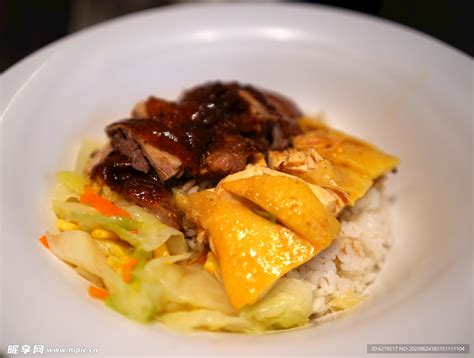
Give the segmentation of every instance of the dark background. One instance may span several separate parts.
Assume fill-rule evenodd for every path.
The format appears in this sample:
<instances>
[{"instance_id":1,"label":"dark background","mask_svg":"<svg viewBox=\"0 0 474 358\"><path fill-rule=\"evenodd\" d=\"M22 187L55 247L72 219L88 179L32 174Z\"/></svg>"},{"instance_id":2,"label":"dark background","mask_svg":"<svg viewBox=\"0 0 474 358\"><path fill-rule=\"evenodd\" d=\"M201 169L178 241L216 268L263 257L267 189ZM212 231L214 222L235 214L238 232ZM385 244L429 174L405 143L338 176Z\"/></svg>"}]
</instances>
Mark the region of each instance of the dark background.
<instances>
[{"instance_id":1,"label":"dark background","mask_svg":"<svg viewBox=\"0 0 474 358\"><path fill-rule=\"evenodd\" d=\"M0 0L0 38L1 42L0 63L0 71L3 71L29 54L49 43L88 26L119 16L137 11L175 3L192 2L180 0L176 1L168 0ZM473 56L471 16L471 1L425 0L328 0L326 1L304 1L308 3L319 3L358 11L394 21L422 31L435 37Z\"/></svg>"}]
</instances>

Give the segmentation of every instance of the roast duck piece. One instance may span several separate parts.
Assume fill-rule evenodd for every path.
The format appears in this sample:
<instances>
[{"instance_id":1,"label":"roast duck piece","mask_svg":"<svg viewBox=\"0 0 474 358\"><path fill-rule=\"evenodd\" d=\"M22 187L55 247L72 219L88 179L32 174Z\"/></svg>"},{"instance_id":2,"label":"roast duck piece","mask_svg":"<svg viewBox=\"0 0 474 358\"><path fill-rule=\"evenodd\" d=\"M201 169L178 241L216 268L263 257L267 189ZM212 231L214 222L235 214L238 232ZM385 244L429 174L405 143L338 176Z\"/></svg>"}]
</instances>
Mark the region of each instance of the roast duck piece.
<instances>
[{"instance_id":1,"label":"roast duck piece","mask_svg":"<svg viewBox=\"0 0 474 358\"><path fill-rule=\"evenodd\" d=\"M131 118L112 123L105 130L111 142L92 157L88 167L88 176L105 184L131 202L146 208L157 215L165 224L181 229L182 214L175 204L171 190L176 185L190 179L217 181L230 174L243 170L248 162L258 153L287 148L290 144L290 138L300 133L296 120L301 114L298 108L289 100L277 94L236 83L213 82L187 90L177 102L151 97L135 106Z\"/></svg>"}]
</instances>

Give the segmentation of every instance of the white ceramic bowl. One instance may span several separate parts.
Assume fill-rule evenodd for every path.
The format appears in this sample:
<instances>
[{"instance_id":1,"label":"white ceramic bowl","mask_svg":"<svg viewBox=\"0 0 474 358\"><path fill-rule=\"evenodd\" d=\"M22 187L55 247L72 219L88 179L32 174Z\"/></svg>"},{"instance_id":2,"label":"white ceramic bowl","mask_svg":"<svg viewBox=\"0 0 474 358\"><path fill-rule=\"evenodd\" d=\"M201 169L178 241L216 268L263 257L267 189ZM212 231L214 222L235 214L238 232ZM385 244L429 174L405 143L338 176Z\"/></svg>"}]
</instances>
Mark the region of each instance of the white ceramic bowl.
<instances>
[{"instance_id":1,"label":"white ceramic bowl","mask_svg":"<svg viewBox=\"0 0 474 358\"><path fill-rule=\"evenodd\" d=\"M9 69L2 77L2 226L2 347L12 344L40 344L65 347L96 347L101 355L170 355L221 356L227 354L260 356L349 354L364 355L368 343L470 343L472 333L472 59L437 41L405 28L361 15L327 8L302 5L207 5L171 7L129 16L88 29L49 46ZM237 80L279 91L292 98L310 113L324 111L330 124L369 140L401 158L400 173L391 179L390 188L396 196L394 226L396 241L370 299L351 315L324 325L285 333L254 337L223 334L196 334L184 337L161 328L136 324L88 298L84 282L37 243L37 239L49 225L50 205L45 196L55 171L72 165L69 160L82 137L102 137L104 125L127 115L134 103L150 94L174 99L184 88L212 79Z\"/></svg>"}]
</instances>

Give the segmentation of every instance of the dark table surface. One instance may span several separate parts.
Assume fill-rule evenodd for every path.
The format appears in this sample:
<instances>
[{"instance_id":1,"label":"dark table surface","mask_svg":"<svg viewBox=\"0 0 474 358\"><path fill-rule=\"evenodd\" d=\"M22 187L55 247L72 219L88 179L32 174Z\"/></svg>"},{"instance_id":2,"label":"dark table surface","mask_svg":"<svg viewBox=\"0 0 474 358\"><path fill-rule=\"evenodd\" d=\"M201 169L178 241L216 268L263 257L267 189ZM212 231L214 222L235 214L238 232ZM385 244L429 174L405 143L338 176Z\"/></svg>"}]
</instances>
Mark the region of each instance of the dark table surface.
<instances>
[{"instance_id":1,"label":"dark table surface","mask_svg":"<svg viewBox=\"0 0 474 358\"><path fill-rule=\"evenodd\" d=\"M44 46L75 31L112 18L137 11L172 4L172 0L0 0L0 36L1 40L0 63L0 71L4 71L17 62L31 53ZM327 0L325 1L305 1L310 3L323 4L353 10L397 22L426 33L443 41L473 57L472 23L468 17L472 14L470 1L414 0Z\"/></svg>"}]
</instances>

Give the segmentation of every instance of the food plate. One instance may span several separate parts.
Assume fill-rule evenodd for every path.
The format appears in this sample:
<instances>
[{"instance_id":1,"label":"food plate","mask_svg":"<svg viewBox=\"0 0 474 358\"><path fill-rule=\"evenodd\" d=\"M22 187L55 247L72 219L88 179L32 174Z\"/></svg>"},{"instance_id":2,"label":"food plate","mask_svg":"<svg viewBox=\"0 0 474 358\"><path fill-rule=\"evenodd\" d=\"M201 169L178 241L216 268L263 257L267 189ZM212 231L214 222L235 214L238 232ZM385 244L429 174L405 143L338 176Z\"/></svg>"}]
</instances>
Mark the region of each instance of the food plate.
<instances>
[{"instance_id":1,"label":"food plate","mask_svg":"<svg viewBox=\"0 0 474 358\"><path fill-rule=\"evenodd\" d=\"M171 7L128 16L81 32L47 47L9 69L2 78L2 347L12 344L41 344L47 347L94 347L102 355L190 355L199 356L246 355L365 354L368 343L469 343L472 335L472 112L471 59L446 45L405 28L353 13L306 5L207 5ZM389 188L394 198L393 229L396 240L369 300L347 317L319 326L259 337L227 334L195 334L184 337L160 327L135 324L87 297L84 283L40 246L36 241L51 217L47 196L56 170L68 167L82 137L96 137L107 123L125 116L136 101L149 94L175 99L182 89L211 79L236 80L276 90L294 99L307 113L324 113L330 124L367 140L402 158L399 174L392 179Z\"/></svg>"}]
</instances>

